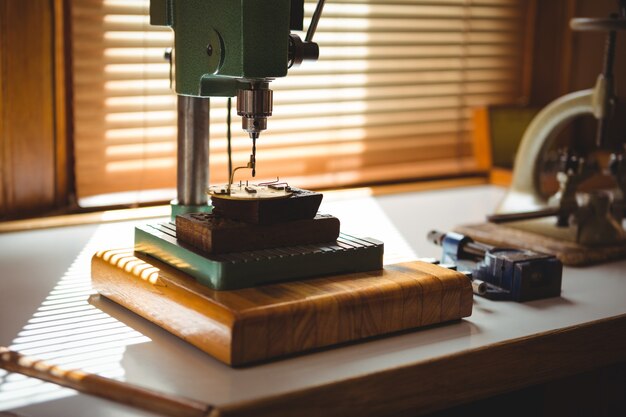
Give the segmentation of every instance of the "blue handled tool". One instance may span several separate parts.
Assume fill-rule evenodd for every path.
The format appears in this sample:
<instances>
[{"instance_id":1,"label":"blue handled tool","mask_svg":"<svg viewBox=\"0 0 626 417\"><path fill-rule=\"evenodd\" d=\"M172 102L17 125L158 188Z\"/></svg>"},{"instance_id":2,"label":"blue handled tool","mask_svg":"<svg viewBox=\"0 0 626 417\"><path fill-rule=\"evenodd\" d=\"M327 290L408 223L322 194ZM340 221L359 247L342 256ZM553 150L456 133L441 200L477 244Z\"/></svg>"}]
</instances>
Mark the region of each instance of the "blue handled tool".
<instances>
[{"instance_id":1,"label":"blue handled tool","mask_svg":"<svg viewBox=\"0 0 626 417\"><path fill-rule=\"evenodd\" d=\"M456 264L459 270L464 269L471 271L472 280L486 282L486 290L481 295L487 298L497 300L526 301L559 296L561 291L562 263L554 256L526 250L511 248L499 248L477 242L466 236L454 232L444 233L432 230L428 235L429 240L443 248L442 263L447 264Z\"/></svg>"}]
</instances>

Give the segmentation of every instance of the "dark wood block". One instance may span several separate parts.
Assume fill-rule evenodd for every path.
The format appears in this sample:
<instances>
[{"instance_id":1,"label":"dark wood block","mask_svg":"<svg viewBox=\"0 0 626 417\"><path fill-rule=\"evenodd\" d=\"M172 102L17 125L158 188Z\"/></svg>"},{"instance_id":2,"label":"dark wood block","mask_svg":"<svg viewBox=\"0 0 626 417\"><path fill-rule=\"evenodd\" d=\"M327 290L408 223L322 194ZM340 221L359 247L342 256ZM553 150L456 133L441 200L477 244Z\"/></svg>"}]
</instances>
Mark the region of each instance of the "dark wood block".
<instances>
[{"instance_id":1,"label":"dark wood block","mask_svg":"<svg viewBox=\"0 0 626 417\"><path fill-rule=\"evenodd\" d=\"M277 199L253 200L233 200L212 196L211 201L214 208L213 213L225 218L256 224L270 224L296 220L309 219L313 219L316 215L323 197L321 193L296 188L292 187L293 194L289 198Z\"/></svg>"},{"instance_id":2,"label":"dark wood block","mask_svg":"<svg viewBox=\"0 0 626 417\"><path fill-rule=\"evenodd\" d=\"M311 219L297 220L266 225L253 224L221 217L214 214L202 213L195 213L176 216L176 227L177 239L196 248L205 253L210 254L238 252L289 246L296 246L316 243L333 242L337 240L340 230L340 223L337 218L329 215L318 215Z\"/></svg>"}]
</instances>

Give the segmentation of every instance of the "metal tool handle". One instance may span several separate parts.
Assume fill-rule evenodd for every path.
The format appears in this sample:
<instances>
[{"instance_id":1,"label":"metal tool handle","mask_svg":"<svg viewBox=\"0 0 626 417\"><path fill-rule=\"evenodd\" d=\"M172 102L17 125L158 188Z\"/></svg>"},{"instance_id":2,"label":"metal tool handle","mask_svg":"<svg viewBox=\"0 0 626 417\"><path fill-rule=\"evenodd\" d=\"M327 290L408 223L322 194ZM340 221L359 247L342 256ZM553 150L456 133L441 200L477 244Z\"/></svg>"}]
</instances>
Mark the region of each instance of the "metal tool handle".
<instances>
[{"instance_id":1,"label":"metal tool handle","mask_svg":"<svg viewBox=\"0 0 626 417\"><path fill-rule=\"evenodd\" d=\"M436 230L432 230L427 234L427 239L436 245L444 247L444 252L453 253L456 260L471 260L484 257L487 252L493 248L492 246L477 242L467 236L455 232L444 233Z\"/></svg>"},{"instance_id":2,"label":"metal tool handle","mask_svg":"<svg viewBox=\"0 0 626 417\"><path fill-rule=\"evenodd\" d=\"M325 2L325 0L319 0L317 4L309 26L307 32L305 39L305 42L312 42L313 37L317 28L317 26L321 16Z\"/></svg>"},{"instance_id":3,"label":"metal tool handle","mask_svg":"<svg viewBox=\"0 0 626 417\"><path fill-rule=\"evenodd\" d=\"M626 30L626 20L622 19L604 18L573 18L570 23L570 29L577 31L613 31Z\"/></svg>"},{"instance_id":4,"label":"metal tool handle","mask_svg":"<svg viewBox=\"0 0 626 417\"><path fill-rule=\"evenodd\" d=\"M492 223L502 223L536 219L560 215L560 211L558 207L549 207L549 208L526 212L508 213L503 213L488 215L487 220Z\"/></svg>"}]
</instances>

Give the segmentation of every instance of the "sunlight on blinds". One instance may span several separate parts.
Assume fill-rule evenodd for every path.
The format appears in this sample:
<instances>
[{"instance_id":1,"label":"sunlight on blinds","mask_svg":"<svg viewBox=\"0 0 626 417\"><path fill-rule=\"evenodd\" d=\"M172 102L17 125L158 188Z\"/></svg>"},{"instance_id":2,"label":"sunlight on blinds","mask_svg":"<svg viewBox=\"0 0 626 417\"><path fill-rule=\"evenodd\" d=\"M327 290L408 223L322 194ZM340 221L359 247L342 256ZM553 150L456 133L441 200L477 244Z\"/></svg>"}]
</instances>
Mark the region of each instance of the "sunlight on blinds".
<instances>
[{"instance_id":1,"label":"sunlight on blinds","mask_svg":"<svg viewBox=\"0 0 626 417\"><path fill-rule=\"evenodd\" d=\"M515 102L520 97L524 15L523 0L398 0L390 4L380 0L328 0L315 37L320 46L320 61L289 70L290 74L269 84L274 91L274 115L268 119L268 128L258 142L258 178L281 178L301 187L327 187L474 173L477 168L470 139L472 106ZM72 9L74 40L74 92L76 180L79 199L108 193L131 192L130 200L140 201L142 194L175 187L176 147L176 97L169 89L169 66L164 58L164 49L174 44L171 30L149 26L148 0L73 0ZM226 132L226 98L211 99L210 178L214 184L227 181ZM233 158L235 166L246 163L250 150L250 141L233 109ZM313 12L315 1L305 2L305 26Z\"/></svg>"}]
</instances>

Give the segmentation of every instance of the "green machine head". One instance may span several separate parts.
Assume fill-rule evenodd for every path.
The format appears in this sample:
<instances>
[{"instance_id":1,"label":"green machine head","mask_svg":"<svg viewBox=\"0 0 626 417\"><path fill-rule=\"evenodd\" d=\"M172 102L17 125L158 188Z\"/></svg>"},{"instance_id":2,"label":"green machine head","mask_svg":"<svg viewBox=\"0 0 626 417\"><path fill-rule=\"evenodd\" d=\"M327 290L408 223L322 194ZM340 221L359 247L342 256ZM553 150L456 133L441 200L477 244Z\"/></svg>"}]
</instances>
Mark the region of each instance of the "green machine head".
<instances>
[{"instance_id":1,"label":"green machine head","mask_svg":"<svg viewBox=\"0 0 626 417\"><path fill-rule=\"evenodd\" d=\"M267 128L267 117L271 115L273 98L269 85L270 81L278 77L286 76L289 68L306 60L317 60L319 53L318 45L311 41L323 4L323 0L319 3L305 40L303 41L290 31L303 29L304 0L150 0L150 24L172 27L175 33L174 56L176 92L181 95L200 97L223 96L228 97L237 96L237 111L242 118L242 128L247 131L252 139L258 138L260 132Z\"/></svg>"}]
</instances>

